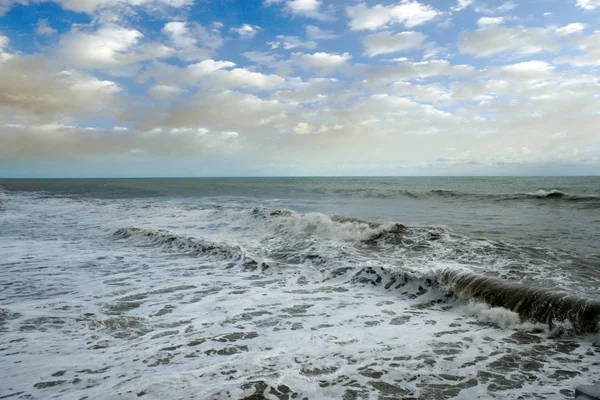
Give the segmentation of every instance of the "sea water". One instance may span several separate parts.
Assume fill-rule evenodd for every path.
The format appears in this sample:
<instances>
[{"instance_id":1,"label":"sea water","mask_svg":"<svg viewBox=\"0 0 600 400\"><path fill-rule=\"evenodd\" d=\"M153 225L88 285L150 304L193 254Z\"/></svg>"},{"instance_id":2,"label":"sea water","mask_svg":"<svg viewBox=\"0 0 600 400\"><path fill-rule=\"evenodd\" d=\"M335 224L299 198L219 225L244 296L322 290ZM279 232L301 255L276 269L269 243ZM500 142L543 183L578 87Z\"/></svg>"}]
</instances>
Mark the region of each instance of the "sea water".
<instances>
[{"instance_id":1,"label":"sea water","mask_svg":"<svg viewBox=\"0 0 600 400\"><path fill-rule=\"evenodd\" d=\"M540 178L381 178L304 178L0 180L0 398L60 399L240 399L244 398L373 399L478 399L573 398L576 385L597 383L600 370L600 177Z\"/></svg>"}]
</instances>

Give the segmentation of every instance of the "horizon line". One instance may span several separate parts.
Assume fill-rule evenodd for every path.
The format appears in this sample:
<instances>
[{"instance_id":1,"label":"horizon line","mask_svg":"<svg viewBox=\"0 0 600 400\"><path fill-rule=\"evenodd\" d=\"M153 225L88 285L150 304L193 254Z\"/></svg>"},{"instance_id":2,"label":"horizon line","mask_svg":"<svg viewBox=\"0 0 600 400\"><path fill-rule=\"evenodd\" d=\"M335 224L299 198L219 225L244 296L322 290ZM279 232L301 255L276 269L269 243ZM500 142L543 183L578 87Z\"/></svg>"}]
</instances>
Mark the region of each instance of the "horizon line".
<instances>
[{"instance_id":1,"label":"horizon line","mask_svg":"<svg viewBox=\"0 0 600 400\"><path fill-rule=\"evenodd\" d=\"M579 175L575 174L573 175L277 175L229 176L132 176L82 176L78 177L74 176L50 177L0 177L0 180L11 180L15 179L28 180L48 180L71 179L261 179L270 178L274 179L279 178L558 178L581 177L600 177L600 174L594 175Z\"/></svg>"}]
</instances>

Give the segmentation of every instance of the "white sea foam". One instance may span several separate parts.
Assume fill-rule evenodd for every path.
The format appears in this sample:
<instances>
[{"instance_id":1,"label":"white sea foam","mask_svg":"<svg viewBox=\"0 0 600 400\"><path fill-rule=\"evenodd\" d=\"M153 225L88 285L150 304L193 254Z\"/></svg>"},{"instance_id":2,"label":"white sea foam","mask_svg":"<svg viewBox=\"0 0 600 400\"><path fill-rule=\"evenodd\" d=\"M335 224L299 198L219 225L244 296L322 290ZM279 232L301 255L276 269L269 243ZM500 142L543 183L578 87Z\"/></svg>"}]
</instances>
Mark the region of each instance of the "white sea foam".
<instances>
[{"instance_id":1,"label":"white sea foam","mask_svg":"<svg viewBox=\"0 0 600 400\"><path fill-rule=\"evenodd\" d=\"M3 229L0 238L1 265L0 286L0 396L43 398L186 398L241 398L261 389L271 396L284 389L312 399L401 397L446 398L519 398L544 392L549 399L590 381L599 371L591 354L600 350L587 337L567 337L560 341L551 340L545 326L520 324L511 312L475 304L467 305L425 285L441 268L475 269L456 250L462 239L447 232L432 237L426 227L408 232L408 249L382 243L362 243L392 226L376 226L360 221L337 221L322 214L293 214L258 220L247 206L199 207L169 200L153 205L135 200L97 201L9 196L4 202L7 211L0 216ZM390 270L388 277L405 270L422 274L398 290L353 277L370 269L379 274ZM242 256L276 263L266 271L244 269L243 263L230 263ZM132 240L115 238L114 231L134 226L142 228ZM472 254L492 252L489 244L474 245ZM197 251L207 244L227 252Z\"/></svg>"}]
</instances>

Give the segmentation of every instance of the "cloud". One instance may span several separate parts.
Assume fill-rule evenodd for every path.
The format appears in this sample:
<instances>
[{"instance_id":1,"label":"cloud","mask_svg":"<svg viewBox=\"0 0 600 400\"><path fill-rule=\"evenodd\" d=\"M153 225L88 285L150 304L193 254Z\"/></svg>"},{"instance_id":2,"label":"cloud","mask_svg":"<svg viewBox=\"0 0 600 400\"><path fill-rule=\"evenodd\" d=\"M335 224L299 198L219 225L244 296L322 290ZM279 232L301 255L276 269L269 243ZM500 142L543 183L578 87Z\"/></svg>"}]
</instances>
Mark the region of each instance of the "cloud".
<instances>
[{"instance_id":1,"label":"cloud","mask_svg":"<svg viewBox=\"0 0 600 400\"><path fill-rule=\"evenodd\" d=\"M278 35L276 38L277 40L272 42L268 42L272 49L282 48L286 50L292 49L300 47L311 49L317 47L317 43L313 41L307 41L297 36Z\"/></svg>"},{"instance_id":2,"label":"cloud","mask_svg":"<svg viewBox=\"0 0 600 400\"><path fill-rule=\"evenodd\" d=\"M69 10L91 14L104 9L120 7L143 7L149 10L153 10L165 7L170 8L180 8L192 5L195 0L54 0L64 8Z\"/></svg>"},{"instance_id":3,"label":"cloud","mask_svg":"<svg viewBox=\"0 0 600 400\"><path fill-rule=\"evenodd\" d=\"M567 36L572 34L575 33L583 31L585 29L586 25L582 23L572 23L557 29L556 28L555 32L557 36Z\"/></svg>"},{"instance_id":4,"label":"cloud","mask_svg":"<svg viewBox=\"0 0 600 400\"><path fill-rule=\"evenodd\" d=\"M337 54L333 53L317 52L313 54L293 53L291 59L298 65L305 68L312 68L323 71L329 71L333 69L339 69L346 65L347 61L352 58L350 53Z\"/></svg>"},{"instance_id":5,"label":"cloud","mask_svg":"<svg viewBox=\"0 0 600 400\"><path fill-rule=\"evenodd\" d=\"M577 49L584 54L578 55L561 56L554 59L553 62L559 64L569 64L576 67L600 66L600 31L595 31L593 34L585 36L580 36L575 43Z\"/></svg>"},{"instance_id":6,"label":"cloud","mask_svg":"<svg viewBox=\"0 0 600 400\"><path fill-rule=\"evenodd\" d=\"M443 75L468 76L474 72L474 68L467 65L452 65L446 60L432 60L421 62L407 62L394 66L384 66L374 67L369 70L366 75L369 82L376 84L381 84L419 78L426 78Z\"/></svg>"},{"instance_id":7,"label":"cloud","mask_svg":"<svg viewBox=\"0 0 600 400\"><path fill-rule=\"evenodd\" d=\"M6 36L0 35L0 50L5 48L8 47L9 42L9 38Z\"/></svg>"},{"instance_id":8,"label":"cloud","mask_svg":"<svg viewBox=\"0 0 600 400\"><path fill-rule=\"evenodd\" d=\"M7 12L16 4L26 5L29 4L29 0L0 0L0 16L4 15Z\"/></svg>"},{"instance_id":9,"label":"cloud","mask_svg":"<svg viewBox=\"0 0 600 400\"><path fill-rule=\"evenodd\" d=\"M554 66L545 61L535 60L533 61L529 61L508 65L493 69L489 72L491 75L500 76L513 82L520 82L524 81L535 82L545 80L551 78L551 73L555 68Z\"/></svg>"},{"instance_id":10,"label":"cloud","mask_svg":"<svg viewBox=\"0 0 600 400\"><path fill-rule=\"evenodd\" d=\"M150 42L142 43L144 35L137 30L123 27L113 24L103 24L96 31L81 30L76 26L68 33L60 37L58 48L59 55L73 66L95 69L101 69L108 73L115 75L133 75L139 68L139 62L170 56L174 50L166 46Z\"/></svg>"},{"instance_id":11,"label":"cloud","mask_svg":"<svg viewBox=\"0 0 600 400\"><path fill-rule=\"evenodd\" d=\"M452 11L457 11L455 12L461 11L466 8L470 6L474 3L474 0L457 0L457 5L451 8Z\"/></svg>"},{"instance_id":12,"label":"cloud","mask_svg":"<svg viewBox=\"0 0 600 400\"><path fill-rule=\"evenodd\" d=\"M241 54L245 57L245 58L257 64L261 64L270 65L276 62L280 57L279 55L273 54L266 52L254 51L249 52L245 52Z\"/></svg>"},{"instance_id":13,"label":"cloud","mask_svg":"<svg viewBox=\"0 0 600 400\"><path fill-rule=\"evenodd\" d=\"M410 96L414 101L429 103L443 103L452 104L453 102L452 91L440 84L425 84L419 85L404 81L396 82L391 86L391 93L401 97Z\"/></svg>"},{"instance_id":14,"label":"cloud","mask_svg":"<svg viewBox=\"0 0 600 400\"><path fill-rule=\"evenodd\" d=\"M182 21L173 21L165 24L162 30L163 33L168 36L171 46L175 48L177 57L184 61L192 61L205 59L210 57L223 43L220 33L216 28L208 29L197 23L190 23Z\"/></svg>"},{"instance_id":15,"label":"cloud","mask_svg":"<svg viewBox=\"0 0 600 400\"><path fill-rule=\"evenodd\" d=\"M586 10L592 10L596 8L596 7L600 7L600 0L577 0L577 6L582 8Z\"/></svg>"},{"instance_id":16,"label":"cloud","mask_svg":"<svg viewBox=\"0 0 600 400\"><path fill-rule=\"evenodd\" d=\"M186 155L209 154L220 154L235 153L239 151L239 133L231 131L211 131L203 127L187 127L168 129L157 128L145 130L124 130L118 126L112 129L102 129L55 123L39 124L40 125L2 127L0 135L4 143L0 150L0 155L19 158L35 156L50 157L68 157L72 159L79 156L108 156L112 155L129 156Z\"/></svg>"},{"instance_id":17,"label":"cloud","mask_svg":"<svg viewBox=\"0 0 600 400\"><path fill-rule=\"evenodd\" d=\"M521 26L513 27L509 28L495 25L489 25L481 28L475 31L464 31L459 34L458 45L460 51L466 53L474 55L478 57L485 56L489 56L500 53L508 52L521 56L528 55L548 51L557 51L560 47L551 34L551 30L543 28L528 28Z\"/></svg>"},{"instance_id":18,"label":"cloud","mask_svg":"<svg viewBox=\"0 0 600 400\"><path fill-rule=\"evenodd\" d=\"M322 1L320 0L288 0L285 5L293 12L298 14L307 13L312 13L318 11L321 5Z\"/></svg>"},{"instance_id":19,"label":"cloud","mask_svg":"<svg viewBox=\"0 0 600 400\"><path fill-rule=\"evenodd\" d=\"M340 81L334 78L312 78L306 81L294 79L289 82L287 88L277 91L272 97L285 103L286 102L293 104L301 103L309 106L318 103L323 103L340 95L336 92L341 86Z\"/></svg>"},{"instance_id":20,"label":"cloud","mask_svg":"<svg viewBox=\"0 0 600 400\"><path fill-rule=\"evenodd\" d=\"M191 79L196 80L201 77L215 72L224 69L230 68L235 66L236 64L230 61L217 61L211 59L205 60L199 63L187 65L186 70L189 72Z\"/></svg>"},{"instance_id":21,"label":"cloud","mask_svg":"<svg viewBox=\"0 0 600 400\"><path fill-rule=\"evenodd\" d=\"M332 20L333 18L326 13L321 11L322 0L285 0L285 9L289 14L296 16L301 16L311 18L318 20ZM283 0L264 0L263 5L267 7L275 4L279 4L284 2Z\"/></svg>"},{"instance_id":22,"label":"cloud","mask_svg":"<svg viewBox=\"0 0 600 400\"><path fill-rule=\"evenodd\" d=\"M208 86L213 86L217 88L232 89L245 89L263 91L271 91L282 86L285 82L285 79L277 75L273 74L268 75L257 72L250 71L244 68L237 68L230 70L219 70L210 75L210 79L205 79L204 84Z\"/></svg>"},{"instance_id":23,"label":"cloud","mask_svg":"<svg viewBox=\"0 0 600 400\"><path fill-rule=\"evenodd\" d=\"M333 20L331 16L321 10L322 0L286 0L286 10L294 15L302 16L318 20L324 21Z\"/></svg>"},{"instance_id":24,"label":"cloud","mask_svg":"<svg viewBox=\"0 0 600 400\"><path fill-rule=\"evenodd\" d=\"M518 6L514 2L509 0L503 3L497 7L490 7L486 5L480 5L475 7L475 11L479 13L494 14L502 14L511 11Z\"/></svg>"},{"instance_id":25,"label":"cloud","mask_svg":"<svg viewBox=\"0 0 600 400\"><path fill-rule=\"evenodd\" d=\"M39 56L22 56L14 55L10 58L0 59L0 104L5 110L0 110L0 114L24 121L30 121L46 120L58 115L69 118L81 118L100 115L109 115L115 112L118 101L117 94L121 92L121 88L114 82L107 80L101 80L91 75L73 70L62 70L50 60Z\"/></svg>"},{"instance_id":26,"label":"cloud","mask_svg":"<svg viewBox=\"0 0 600 400\"><path fill-rule=\"evenodd\" d=\"M313 132L314 128L309 124L305 122L300 122L293 128L293 132L296 134L300 135L309 134Z\"/></svg>"},{"instance_id":27,"label":"cloud","mask_svg":"<svg viewBox=\"0 0 600 400\"><path fill-rule=\"evenodd\" d=\"M366 36L363 40L363 45L365 52L365 54L371 57L382 54L395 53L404 50L421 47L424 44L426 36L419 32L411 31L402 32L394 34L388 31L383 31Z\"/></svg>"},{"instance_id":28,"label":"cloud","mask_svg":"<svg viewBox=\"0 0 600 400\"><path fill-rule=\"evenodd\" d=\"M148 93L154 97L161 100L165 100L178 95L185 91L177 85L154 85L148 89Z\"/></svg>"},{"instance_id":29,"label":"cloud","mask_svg":"<svg viewBox=\"0 0 600 400\"><path fill-rule=\"evenodd\" d=\"M323 40L334 39L340 36L331 31L322 29L316 26L309 25L305 27L305 29L307 38L311 40Z\"/></svg>"},{"instance_id":30,"label":"cloud","mask_svg":"<svg viewBox=\"0 0 600 400\"><path fill-rule=\"evenodd\" d=\"M600 166L598 135L600 81L596 67L600 66L600 33L582 22L566 21L556 9L551 23L539 13L537 26L513 26L518 17L529 22L537 16L504 15L516 6L510 2L485 8L484 1L452 0L442 12L416 0L357 0L341 6L337 2L272 0L263 3L280 7L298 36L280 35L286 31L259 31L273 47L247 47L239 53L223 44L242 45L231 38L251 38L260 28L253 25L227 25L213 22L210 14L198 17L202 24L186 19L186 0L59 0L63 7L88 13L75 18L90 21L87 25L74 25L67 33L57 32L56 40L41 40L42 47L22 47L22 40L8 41L16 33L6 29L0 37L0 158L7 160L54 157L63 162L81 155L85 163L96 157L110 157L117 162L168 155L175 161L188 154L190 160L213 160L221 166L229 153L249 165L270 165L261 172L278 171L287 172L286 165L311 168L307 173L389 172L427 170L433 172L472 172L475 165L493 172L501 165L541 165L547 161ZM442 30L426 22L467 9L460 21L475 26L455 36L456 30ZM306 23L306 18L330 18L334 11L346 12L348 27L357 32L340 33L336 24ZM39 20L28 33L49 34L59 26L58 19ZM458 63L466 54L479 57L472 66ZM363 47L364 57L356 53L356 39ZM8 1L0 0L0 7L8 8ZM146 12L155 20L148 25ZM462 54L454 55L454 43ZM390 59L370 58L385 55Z\"/></svg>"},{"instance_id":31,"label":"cloud","mask_svg":"<svg viewBox=\"0 0 600 400\"><path fill-rule=\"evenodd\" d=\"M95 32L88 33L75 29L62 37L60 42L61 52L72 62L76 65L85 66L91 66L101 68L126 63L126 57L131 54L143 36L138 30L121 27L116 25L111 24L102 26Z\"/></svg>"},{"instance_id":32,"label":"cloud","mask_svg":"<svg viewBox=\"0 0 600 400\"><path fill-rule=\"evenodd\" d=\"M264 74L243 68L233 68L236 64L230 61L217 61L211 59L188 65L183 68L164 63L156 63L139 76L139 82L144 83L153 78L155 84L162 87L193 86L202 86L206 88L237 89L243 89L255 91L269 91L280 87L285 84L285 79L275 74Z\"/></svg>"},{"instance_id":33,"label":"cloud","mask_svg":"<svg viewBox=\"0 0 600 400\"><path fill-rule=\"evenodd\" d=\"M243 39L250 39L254 37L262 28L258 26L254 25L244 24L239 27L235 28L231 28L231 31L236 33Z\"/></svg>"},{"instance_id":34,"label":"cloud","mask_svg":"<svg viewBox=\"0 0 600 400\"><path fill-rule=\"evenodd\" d=\"M277 100L266 100L254 95L230 90L220 90L216 91L200 91L190 98L183 104L175 105L161 113L156 115L157 119L151 119L144 122L147 126L154 126L173 127L177 128L195 126L203 126L215 131L232 131L241 133L256 132L263 132L267 129L272 130L277 125L277 121L286 118L285 112L290 109Z\"/></svg>"},{"instance_id":35,"label":"cloud","mask_svg":"<svg viewBox=\"0 0 600 400\"><path fill-rule=\"evenodd\" d=\"M483 27L502 24L505 20L505 18L503 17L481 17L477 22L478 27L482 28Z\"/></svg>"},{"instance_id":36,"label":"cloud","mask_svg":"<svg viewBox=\"0 0 600 400\"><path fill-rule=\"evenodd\" d=\"M233 68L236 64L229 61L218 61L210 59L197 63L189 64L184 67L180 67L162 62L155 62L147 68L143 73L138 76L138 83L145 83L152 78L156 85L167 86L178 85L191 86L198 85L200 81L204 80L210 75L222 69Z\"/></svg>"},{"instance_id":37,"label":"cloud","mask_svg":"<svg viewBox=\"0 0 600 400\"><path fill-rule=\"evenodd\" d=\"M346 7L346 12L350 20L349 25L352 30L375 30L387 26L388 24L401 23L410 28L427 22L437 17L441 13L430 6L411 0L403 0L395 5L385 6L378 4L372 7L368 7L365 3L360 3L355 6L350 6Z\"/></svg>"},{"instance_id":38,"label":"cloud","mask_svg":"<svg viewBox=\"0 0 600 400\"><path fill-rule=\"evenodd\" d=\"M35 32L39 35L45 36L49 36L53 35L57 33L57 30L51 27L48 20L40 18L37 22Z\"/></svg>"}]
</instances>

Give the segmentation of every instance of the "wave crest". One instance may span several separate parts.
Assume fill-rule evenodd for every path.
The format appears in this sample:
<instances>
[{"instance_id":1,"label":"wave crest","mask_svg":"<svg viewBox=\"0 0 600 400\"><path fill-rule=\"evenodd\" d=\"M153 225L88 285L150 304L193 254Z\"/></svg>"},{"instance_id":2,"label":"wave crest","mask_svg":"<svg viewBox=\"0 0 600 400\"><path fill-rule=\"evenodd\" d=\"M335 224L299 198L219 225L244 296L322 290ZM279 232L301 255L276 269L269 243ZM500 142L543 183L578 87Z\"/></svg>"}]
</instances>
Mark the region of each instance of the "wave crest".
<instances>
[{"instance_id":1,"label":"wave crest","mask_svg":"<svg viewBox=\"0 0 600 400\"><path fill-rule=\"evenodd\" d=\"M408 233L408 229L405 225L398 223L388 223L384 224L371 222L355 218L336 215L327 215L319 213L310 213L302 214L286 209L280 209L272 210L264 208L256 208L251 212L254 217L266 220L272 230L279 234L298 236L313 235L328 239L340 239L350 241L372 242L384 238L398 237Z\"/></svg>"},{"instance_id":2,"label":"wave crest","mask_svg":"<svg viewBox=\"0 0 600 400\"><path fill-rule=\"evenodd\" d=\"M591 300L545 289L535 288L516 282L510 282L491 277L484 276L462 270L447 268L421 273L414 271L393 271L378 267L365 267L354 273L350 280L354 283L379 286L392 290L401 290L403 294L415 299L431 290L441 290L437 295L446 296L455 296L468 302L475 300L482 302L491 307L499 307L516 313L522 321L542 322L552 328L558 323L569 322L576 333L587 333L600 331L600 301Z\"/></svg>"},{"instance_id":3,"label":"wave crest","mask_svg":"<svg viewBox=\"0 0 600 400\"><path fill-rule=\"evenodd\" d=\"M493 307L502 307L517 313L522 319L546 323L551 327L556 322L569 321L577 332L593 332L598 330L600 319L600 302L592 300L555 292L545 289L535 288L521 284L503 281L496 278L488 277L456 270L444 270L438 274L439 281L461 297L483 301Z\"/></svg>"}]
</instances>

